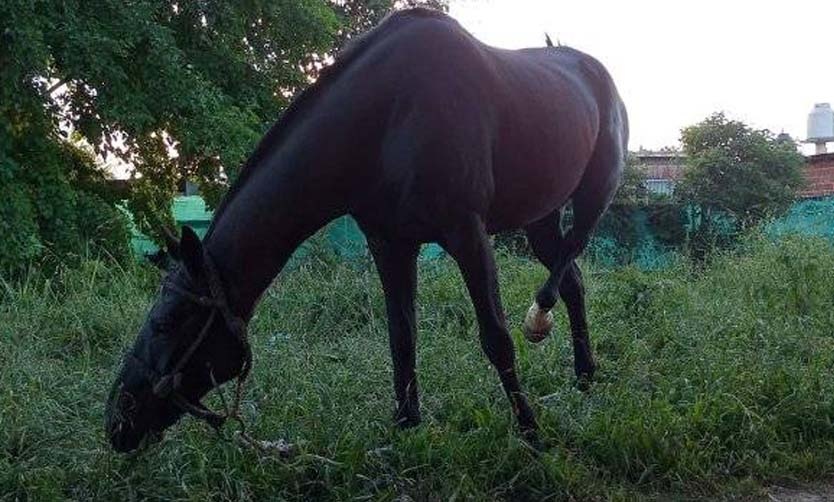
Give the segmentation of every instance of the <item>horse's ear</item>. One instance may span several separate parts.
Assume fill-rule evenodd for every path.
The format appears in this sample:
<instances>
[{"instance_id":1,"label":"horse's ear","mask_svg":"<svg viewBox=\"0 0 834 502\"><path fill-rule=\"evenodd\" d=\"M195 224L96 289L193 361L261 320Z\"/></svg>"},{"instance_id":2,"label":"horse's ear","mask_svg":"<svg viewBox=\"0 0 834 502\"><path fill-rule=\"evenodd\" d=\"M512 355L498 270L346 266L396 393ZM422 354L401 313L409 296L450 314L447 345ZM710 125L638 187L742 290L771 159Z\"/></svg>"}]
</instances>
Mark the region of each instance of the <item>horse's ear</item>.
<instances>
[{"instance_id":1,"label":"horse's ear","mask_svg":"<svg viewBox=\"0 0 834 502\"><path fill-rule=\"evenodd\" d=\"M202 276L204 263L203 254L203 248L200 240L195 231L185 224L182 228L182 234L179 246L179 250L182 262L189 274L193 278L198 278Z\"/></svg>"},{"instance_id":2,"label":"horse's ear","mask_svg":"<svg viewBox=\"0 0 834 502\"><path fill-rule=\"evenodd\" d=\"M163 238L165 242L165 247L168 254L170 256L175 260L179 260L181 255L180 250L180 244L174 233L167 226L163 226L161 231Z\"/></svg>"}]
</instances>

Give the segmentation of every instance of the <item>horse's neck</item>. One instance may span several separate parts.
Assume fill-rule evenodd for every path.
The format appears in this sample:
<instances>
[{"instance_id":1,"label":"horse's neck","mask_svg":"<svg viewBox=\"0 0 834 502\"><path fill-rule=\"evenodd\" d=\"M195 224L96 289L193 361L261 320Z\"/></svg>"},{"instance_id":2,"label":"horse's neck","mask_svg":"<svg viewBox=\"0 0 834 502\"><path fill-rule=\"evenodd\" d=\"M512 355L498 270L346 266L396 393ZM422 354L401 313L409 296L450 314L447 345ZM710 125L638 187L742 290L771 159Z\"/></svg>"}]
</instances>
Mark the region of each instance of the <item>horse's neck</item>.
<instances>
[{"instance_id":1,"label":"horse's neck","mask_svg":"<svg viewBox=\"0 0 834 502\"><path fill-rule=\"evenodd\" d=\"M204 244L215 260L221 276L225 279L232 307L239 315L248 318L262 294L285 265L293 253L306 239L333 219L345 213L347 190L341 175L344 165L337 160L343 153L333 145L297 144L290 142L290 146L267 155L257 164L246 168L254 170L237 191L213 224Z\"/></svg>"}]
</instances>

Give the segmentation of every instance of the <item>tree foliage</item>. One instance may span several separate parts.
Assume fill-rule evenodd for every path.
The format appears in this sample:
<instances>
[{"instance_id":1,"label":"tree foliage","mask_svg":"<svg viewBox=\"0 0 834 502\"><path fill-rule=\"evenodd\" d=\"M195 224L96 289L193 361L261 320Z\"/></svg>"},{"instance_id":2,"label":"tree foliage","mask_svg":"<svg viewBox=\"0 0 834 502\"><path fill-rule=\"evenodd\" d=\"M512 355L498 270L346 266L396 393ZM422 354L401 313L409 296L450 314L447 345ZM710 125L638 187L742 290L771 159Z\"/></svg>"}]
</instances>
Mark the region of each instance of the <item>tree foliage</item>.
<instances>
[{"instance_id":1,"label":"tree foliage","mask_svg":"<svg viewBox=\"0 0 834 502\"><path fill-rule=\"evenodd\" d=\"M420 3L442 8L442 0L181 0L174 2L155 0L122 1L118 0L6 0L0 4L0 214L3 218L0 229L11 244L0 249L0 266L34 258L50 245L61 253L82 243L82 214L94 206L105 207L114 225L120 216L113 208L113 197L100 187L105 175L94 161L95 155L127 165L134 180L127 202L140 228L147 231L170 218L169 207L177 185L184 177L197 182L210 202L215 204L247 156L296 91L308 84L322 64L346 39L372 25L391 9ZM80 155L79 145L89 147L93 156Z\"/></svg>"},{"instance_id":2,"label":"tree foliage","mask_svg":"<svg viewBox=\"0 0 834 502\"><path fill-rule=\"evenodd\" d=\"M638 161L634 154L630 153L627 158L621 178L618 190L612 204L615 206L633 206L644 205L650 196L650 194L646 186L646 177L645 173L638 164Z\"/></svg>"},{"instance_id":3,"label":"tree foliage","mask_svg":"<svg viewBox=\"0 0 834 502\"><path fill-rule=\"evenodd\" d=\"M793 141L775 137L772 133L766 130L754 130L742 122L728 119L723 113L716 113L696 125L685 128L682 132L682 143L688 158L684 177L675 192L682 201L694 204L708 211L716 209L727 213L743 226L754 225L764 218L784 212L794 200L798 189L803 185L802 167L804 160Z\"/></svg>"}]
</instances>

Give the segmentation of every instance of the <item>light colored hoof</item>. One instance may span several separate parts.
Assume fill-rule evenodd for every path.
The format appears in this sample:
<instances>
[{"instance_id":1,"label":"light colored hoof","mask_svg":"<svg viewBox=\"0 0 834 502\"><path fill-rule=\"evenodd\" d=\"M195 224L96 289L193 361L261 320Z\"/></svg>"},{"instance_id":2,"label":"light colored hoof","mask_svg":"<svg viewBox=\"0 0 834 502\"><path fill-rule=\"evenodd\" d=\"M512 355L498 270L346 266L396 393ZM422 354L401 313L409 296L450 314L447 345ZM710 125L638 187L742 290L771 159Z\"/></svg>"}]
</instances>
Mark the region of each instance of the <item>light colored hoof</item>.
<instances>
[{"instance_id":1,"label":"light colored hoof","mask_svg":"<svg viewBox=\"0 0 834 502\"><path fill-rule=\"evenodd\" d=\"M529 342L538 343L548 337L553 326L553 315L551 311L546 311L540 308L538 304L534 302L529 309L524 321L523 332L525 337Z\"/></svg>"}]
</instances>

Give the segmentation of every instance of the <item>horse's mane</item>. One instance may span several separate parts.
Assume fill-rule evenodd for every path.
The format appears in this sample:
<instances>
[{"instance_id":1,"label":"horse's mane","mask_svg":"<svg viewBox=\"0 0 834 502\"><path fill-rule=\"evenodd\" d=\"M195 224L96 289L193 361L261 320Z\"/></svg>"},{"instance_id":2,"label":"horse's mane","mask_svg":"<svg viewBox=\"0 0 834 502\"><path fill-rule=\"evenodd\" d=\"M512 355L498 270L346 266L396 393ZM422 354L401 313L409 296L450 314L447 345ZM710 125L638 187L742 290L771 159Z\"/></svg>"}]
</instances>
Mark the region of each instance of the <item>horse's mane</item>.
<instances>
[{"instance_id":1,"label":"horse's mane","mask_svg":"<svg viewBox=\"0 0 834 502\"><path fill-rule=\"evenodd\" d=\"M316 100L332 83L349 66L383 35L395 30L407 19L417 17L448 18L445 14L439 11L419 7L390 13L375 27L363 34L349 41L337 55L333 63L322 69L316 81L304 89L293 99L277 122L272 126L259 143L255 150L245 162L237 178L221 201L216 210L206 237L210 235L223 212L251 176L267 152L276 146L284 137L293 124L296 116L304 109L312 105Z\"/></svg>"}]
</instances>

